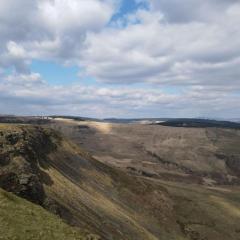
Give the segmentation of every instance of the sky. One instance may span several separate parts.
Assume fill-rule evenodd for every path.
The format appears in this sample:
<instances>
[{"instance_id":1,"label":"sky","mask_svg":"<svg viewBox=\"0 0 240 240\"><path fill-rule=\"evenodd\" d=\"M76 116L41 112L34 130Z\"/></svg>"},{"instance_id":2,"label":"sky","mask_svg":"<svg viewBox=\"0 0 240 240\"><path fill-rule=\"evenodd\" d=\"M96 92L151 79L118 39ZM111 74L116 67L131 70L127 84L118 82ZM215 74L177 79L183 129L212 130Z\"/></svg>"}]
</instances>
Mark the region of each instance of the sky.
<instances>
[{"instance_id":1,"label":"sky","mask_svg":"<svg viewBox=\"0 0 240 240\"><path fill-rule=\"evenodd\" d=\"M240 117L240 0L72 0L0 0L0 114L33 115L70 115L103 118L111 117L122 118L163 117L187 117L222 118L227 119Z\"/></svg>"}]
</instances>

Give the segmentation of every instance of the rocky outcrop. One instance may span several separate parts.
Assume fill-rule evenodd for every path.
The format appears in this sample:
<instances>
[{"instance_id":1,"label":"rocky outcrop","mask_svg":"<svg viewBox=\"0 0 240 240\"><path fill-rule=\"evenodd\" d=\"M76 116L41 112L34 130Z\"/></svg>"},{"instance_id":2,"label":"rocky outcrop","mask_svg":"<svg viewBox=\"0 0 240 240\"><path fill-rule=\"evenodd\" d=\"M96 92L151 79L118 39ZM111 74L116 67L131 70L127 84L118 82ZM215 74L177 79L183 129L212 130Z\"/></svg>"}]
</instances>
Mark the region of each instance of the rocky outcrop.
<instances>
[{"instance_id":1,"label":"rocky outcrop","mask_svg":"<svg viewBox=\"0 0 240 240\"><path fill-rule=\"evenodd\" d=\"M6 127L1 127L0 132L0 187L32 202L43 206L46 202L50 202L46 198L43 186L43 183L47 184L51 184L51 178L43 171L40 169L48 167L47 154L57 148L57 144L53 141L60 138L53 131L39 127L20 127L8 126Z\"/></svg>"}]
</instances>

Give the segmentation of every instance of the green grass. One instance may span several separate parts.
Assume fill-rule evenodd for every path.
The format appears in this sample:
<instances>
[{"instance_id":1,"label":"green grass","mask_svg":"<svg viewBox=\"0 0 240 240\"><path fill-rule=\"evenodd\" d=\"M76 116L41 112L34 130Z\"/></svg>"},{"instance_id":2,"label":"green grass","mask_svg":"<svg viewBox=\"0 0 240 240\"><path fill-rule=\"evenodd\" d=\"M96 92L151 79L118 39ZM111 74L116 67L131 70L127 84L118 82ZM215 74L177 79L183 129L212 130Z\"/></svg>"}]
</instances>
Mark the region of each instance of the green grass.
<instances>
[{"instance_id":1,"label":"green grass","mask_svg":"<svg viewBox=\"0 0 240 240\"><path fill-rule=\"evenodd\" d=\"M1 189L0 190L0 240L66 240L93 240L98 238L90 235L83 237L81 233L77 230L71 227L64 223L61 219L56 216L51 214L42 208Z\"/></svg>"}]
</instances>

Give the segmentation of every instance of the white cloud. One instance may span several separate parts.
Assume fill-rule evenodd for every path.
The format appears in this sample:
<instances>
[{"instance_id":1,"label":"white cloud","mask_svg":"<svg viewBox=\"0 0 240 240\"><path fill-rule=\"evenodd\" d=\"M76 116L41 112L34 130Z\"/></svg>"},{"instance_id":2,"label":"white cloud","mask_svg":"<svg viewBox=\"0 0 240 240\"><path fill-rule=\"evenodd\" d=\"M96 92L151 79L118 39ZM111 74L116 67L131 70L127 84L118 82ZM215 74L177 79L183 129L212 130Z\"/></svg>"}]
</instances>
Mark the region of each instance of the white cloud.
<instances>
[{"instance_id":1,"label":"white cloud","mask_svg":"<svg viewBox=\"0 0 240 240\"><path fill-rule=\"evenodd\" d=\"M52 113L107 116L147 116L173 115L177 116L232 115L239 114L240 100L239 94L240 86L240 3L236 0L208 0L204 1L196 0L141 0L149 3L149 9L139 9L129 15L125 15L115 22L109 22L116 12L120 1L107 0L3 0L0 3L0 110L5 112L10 111L18 113ZM78 84L71 86L51 86L47 84L40 74L31 72L30 64L33 59L55 61L61 64L77 65L83 71L82 76L88 76L99 81L100 85L89 87ZM175 88L176 92L171 94L166 91L169 86ZM6 75L3 71L10 68L15 68L11 74ZM143 83L141 87L134 87L136 83Z\"/></svg>"},{"instance_id":2,"label":"white cloud","mask_svg":"<svg viewBox=\"0 0 240 240\"><path fill-rule=\"evenodd\" d=\"M214 21L220 18L223 13L234 4L239 2L236 0L203 0L205 1L199 0L185 0L181 1L177 0L144 0L150 3L150 8L154 11L158 11L162 12L165 18L168 22L181 23L196 21L207 21L205 22Z\"/></svg>"},{"instance_id":3,"label":"white cloud","mask_svg":"<svg viewBox=\"0 0 240 240\"><path fill-rule=\"evenodd\" d=\"M238 67L240 55L240 31L239 27L240 21L240 14L237 10L240 6L233 1L227 2L223 0L221 4L228 6L222 12L218 12L219 17L214 20L195 21L185 22L180 24L172 23L167 23L160 13L156 9L148 11L141 10L134 15L138 20L138 24L133 24L129 23L126 27L118 29L110 28L104 30L100 33L93 33L88 35L86 48L82 55L80 62L85 66L86 73L97 78L99 81L120 84L125 83L146 82L150 82L158 84L183 85L190 85L194 84L201 85L228 85L239 86L240 76L240 71ZM214 14L219 10L213 9L217 3L211 5L209 0L209 9ZM175 1L167 1L175 3L175 9L179 6ZM188 1L184 1L183 5Z\"/></svg>"},{"instance_id":4,"label":"white cloud","mask_svg":"<svg viewBox=\"0 0 240 240\"><path fill-rule=\"evenodd\" d=\"M26 53L23 47L12 41L11 41L7 43L7 49L10 56L17 58L24 59L26 57Z\"/></svg>"},{"instance_id":5,"label":"white cloud","mask_svg":"<svg viewBox=\"0 0 240 240\"><path fill-rule=\"evenodd\" d=\"M4 80L5 85L6 84L10 84L11 88L13 88L13 90L16 86L20 86L22 88L34 87L35 88L39 86L37 85L41 85L45 84L45 81L42 79L40 74L39 73L21 74L16 74L15 72L15 74L7 76ZM10 90L9 88L8 91Z\"/></svg>"},{"instance_id":6,"label":"white cloud","mask_svg":"<svg viewBox=\"0 0 240 240\"><path fill-rule=\"evenodd\" d=\"M1 100L0 105L1 113L22 114L28 114L32 115L39 114L66 114L105 118L106 117L155 117L159 116L176 117L189 117L196 116L223 117L223 112L228 117L236 117L240 106L240 95L232 92L231 87L226 92L220 87L211 88L198 86L185 88L181 92L167 93L166 89L158 89L153 87L138 87L132 88L126 87L104 86L86 86L78 84L67 86L51 86L44 82L39 74L33 73L29 75L15 75L7 77L0 82L0 92Z\"/></svg>"},{"instance_id":7,"label":"white cloud","mask_svg":"<svg viewBox=\"0 0 240 240\"><path fill-rule=\"evenodd\" d=\"M25 57L26 58L21 60L31 60L35 58L40 59L47 59L64 62L72 62L81 50L87 31L96 32L102 29L109 21L117 6L113 0L41 0L22 0L17 1L13 0L1 0L0 7L0 58L5 60L0 60L0 65L12 65L16 67L16 71L22 71L17 68L15 63L17 59Z\"/></svg>"},{"instance_id":8,"label":"white cloud","mask_svg":"<svg viewBox=\"0 0 240 240\"><path fill-rule=\"evenodd\" d=\"M97 30L102 28L109 20L113 13L114 7L113 2L107 1L87 0L61 0L49 1L43 0L45 1L40 2L39 5L40 12L45 23L48 26L54 30L61 34L68 32L72 34L79 32L90 30Z\"/></svg>"}]
</instances>

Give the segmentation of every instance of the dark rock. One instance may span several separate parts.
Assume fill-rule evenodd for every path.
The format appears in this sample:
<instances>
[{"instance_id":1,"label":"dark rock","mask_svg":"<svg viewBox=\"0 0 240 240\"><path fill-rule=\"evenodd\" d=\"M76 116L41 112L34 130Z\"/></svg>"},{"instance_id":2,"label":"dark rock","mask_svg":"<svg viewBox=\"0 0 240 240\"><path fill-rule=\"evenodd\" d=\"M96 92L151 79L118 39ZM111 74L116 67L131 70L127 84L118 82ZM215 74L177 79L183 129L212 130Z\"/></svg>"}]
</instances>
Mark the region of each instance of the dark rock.
<instances>
[{"instance_id":1,"label":"dark rock","mask_svg":"<svg viewBox=\"0 0 240 240\"><path fill-rule=\"evenodd\" d=\"M6 135L5 138L11 145L13 145L17 143L20 137L19 134L15 133L10 133Z\"/></svg>"},{"instance_id":2,"label":"dark rock","mask_svg":"<svg viewBox=\"0 0 240 240\"><path fill-rule=\"evenodd\" d=\"M232 157L227 159L226 162L227 167L238 176L240 176L240 158L239 158L236 156L232 156Z\"/></svg>"},{"instance_id":3,"label":"dark rock","mask_svg":"<svg viewBox=\"0 0 240 240\"><path fill-rule=\"evenodd\" d=\"M45 197L45 195L43 187L40 181L36 175L21 175L19 178L19 191L18 195L32 202L42 205L44 201Z\"/></svg>"},{"instance_id":4,"label":"dark rock","mask_svg":"<svg viewBox=\"0 0 240 240\"><path fill-rule=\"evenodd\" d=\"M17 174L16 174L12 172L9 173L1 174L0 175L0 187L7 191L12 192L17 192L17 189L19 184Z\"/></svg>"},{"instance_id":5,"label":"dark rock","mask_svg":"<svg viewBox=\"0 0 240 240\"><path fill-rule=\"evenodd\" d=\"M9 164L10 160L9 156L7 155L9 154L4 153L0 153L0 166L4 166Z\"/></svg>"},{"instance_id":6,"label":"dark rock","mask_svg":"<svg viewBox=\"0 0 240 240\"><path fill-rule=\"evenodd\" d=\"M48 154L56 149L56 139L58 139L53 131L39 127L27 127L23 128L19 127L18 129L11 132L7 129L1 131L1 141L3 148L0 148L0 187L7 191L11 192L32 202L39 204L43 206L45 201L46 196L44 191L43 184L52 184L51 178L41 168L45 169L49 167Z\"/></svg>"}]
</instances>

